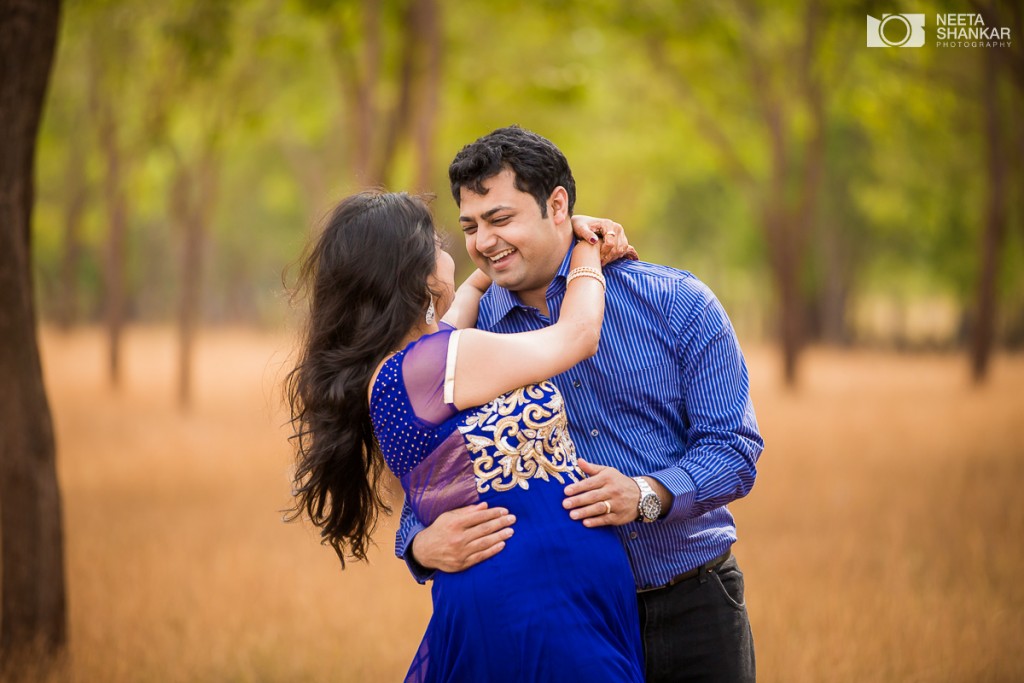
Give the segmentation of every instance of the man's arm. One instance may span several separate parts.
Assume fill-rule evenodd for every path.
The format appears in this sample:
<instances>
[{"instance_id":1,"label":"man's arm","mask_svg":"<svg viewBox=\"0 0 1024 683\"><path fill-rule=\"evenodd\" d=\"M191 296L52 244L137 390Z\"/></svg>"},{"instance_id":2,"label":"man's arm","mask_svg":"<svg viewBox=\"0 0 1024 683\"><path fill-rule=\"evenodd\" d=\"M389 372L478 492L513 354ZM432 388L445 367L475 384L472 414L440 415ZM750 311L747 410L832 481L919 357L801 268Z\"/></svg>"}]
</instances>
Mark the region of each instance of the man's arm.
<instances>
[{"instance_id":1,"label":"man's arm","mask_svg":"<svg viewBox=\"0 0 1024 683\"><path fill-rule=\"evenodd\" d=\"M698 314L686 322L677 350L679 367L686 389L684 400L687 413L686 452L675 466L652 473L673 495L673 503L665 518L671 521L696 517L747 495L754 484L757 461L764 447L750 398L748 373L734 330L718 300L708 291L706 304Z\"/></svg>"},{"instance_id":2,"label":"man's arm","mask_svg":"<svg viewBox=\"0 0 1024 683\"><path fill-rule=\"evenodd\" d=\"M415 538L424 528L422 524L415 516L406 497L403 502L399 526L396 534L395 553L398 558L406 561L409 570L418 583L423 584L432 579L434 571L426 568L419 564L412 555L410 548Z\"/></svg>"},{"instance_id":3,"label":"man's arm","mask_svg":"<svg viewBox=\"0 0 1024 683\"><path fill-rule=\"evenodd\" d=\"M695 517L746 495L752 487L756 473L756 462L763 448L750 399L747 371L733 330L723 309L710 291L706 291L704 304L688 315L681 307L686 297L677 297L676 303L680 308L671 312L670 317L674 329L678 330L677 361L686 391L684 404L687 412L686 450L674 465L644 476L662 501L663 519L672 521ZM622 525L636 520L640 494L636 482L613 468L587 464L583 468L591 477L566 488L564 505L574 519L581 519L586 526ZM612 507L612 513L607 513L606 499Z\"/></svg>"},{"instance_id":4,"label":"man's arm","mask_svg":"<svg viewBox=\"0 0 1024 683\"><path fill-rule=\"evenodd\" d=\"M484 502L448 511L439 516L430 526L425 527L415 516L406 500L403 504L402 517L396 539L396 556L405 560L414 578L421 584L432 579L435 571L458 572L489 558L501 551L513 533L512 525L517 519L504 508L491 508Z\"/></svg>"}]
</instances>

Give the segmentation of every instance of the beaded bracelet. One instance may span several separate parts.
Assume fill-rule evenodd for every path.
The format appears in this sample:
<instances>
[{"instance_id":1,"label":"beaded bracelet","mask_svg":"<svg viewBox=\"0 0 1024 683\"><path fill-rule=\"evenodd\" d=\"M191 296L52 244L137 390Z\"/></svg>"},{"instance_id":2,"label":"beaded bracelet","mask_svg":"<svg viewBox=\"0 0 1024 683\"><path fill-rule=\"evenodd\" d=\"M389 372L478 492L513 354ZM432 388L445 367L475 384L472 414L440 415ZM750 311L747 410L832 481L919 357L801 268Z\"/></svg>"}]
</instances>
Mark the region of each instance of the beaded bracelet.
<instances>
[{"instance_id":1,"label":"beaded bracelet","mask_svg":"<svg viewBox=\"0 0 1024 683\"><path fill-rule=\"evenodd\" d=\"M578 267L570 271L566 279L566 286L575 279L581 277L588 277L597 280L601 285L603 290L606 289L606 285L605 278L601 271L595 268L585 267Z\"/></svg>"}]
</instances>

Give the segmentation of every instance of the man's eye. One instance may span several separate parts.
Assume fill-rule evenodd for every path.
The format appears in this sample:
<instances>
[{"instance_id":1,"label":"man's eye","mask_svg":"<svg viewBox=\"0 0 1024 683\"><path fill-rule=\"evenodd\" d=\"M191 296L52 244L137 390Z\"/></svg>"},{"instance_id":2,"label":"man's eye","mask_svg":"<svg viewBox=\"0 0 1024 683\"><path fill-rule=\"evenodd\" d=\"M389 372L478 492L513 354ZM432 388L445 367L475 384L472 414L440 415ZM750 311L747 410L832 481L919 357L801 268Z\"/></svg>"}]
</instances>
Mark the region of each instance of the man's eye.
<instances>
[{"instance_id":1,"label":"man's eye","mask_svg":"<svg viewBox=\"0 0 1024 683\"><path fill-rule=\"evenodd\" d=\"M477 227L474 225L469 225L467 226L463 226L463 232L468 235L475 234Z\"/></svg>"},{"instance_id":2,"label":"man's eye","mask_svg":"<svg viewBox=\"0 0 1024 683\"><path fill-rule=\"evenodd\" d=\"M501 216L493 219L492 223L496 225L500 225L504 224L509 220L509 216Z\"/></svg>"}]
</instances>

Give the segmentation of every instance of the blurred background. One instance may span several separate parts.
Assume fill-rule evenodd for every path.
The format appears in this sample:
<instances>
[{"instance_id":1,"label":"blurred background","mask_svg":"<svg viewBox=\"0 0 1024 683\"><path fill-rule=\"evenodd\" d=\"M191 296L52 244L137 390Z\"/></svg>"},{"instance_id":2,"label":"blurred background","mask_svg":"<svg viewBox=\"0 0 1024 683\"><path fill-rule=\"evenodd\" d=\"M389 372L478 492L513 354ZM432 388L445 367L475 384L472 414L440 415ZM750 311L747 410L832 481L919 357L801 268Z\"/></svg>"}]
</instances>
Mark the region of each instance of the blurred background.
<instances>
[{"instance_id":1,"label":"blurred background","mask_svg":"<svg viewBox=\"0 0 1024 683\"><path fill-rule=\"evenodd\" d=\"M724 302L748 355L755 405L767 442L757 486L734 510L762 681L1007 681L1024 679L1014 648L1024 636L1024 496L1024 450L1017 429L1024 418L1024 205L1022 199L1024 56L1020 3L610 0L470 3L453 0L76 0L65 4L38 148L32 250L44 372L55 423L64 512L70 631L68 663L45 677L75 680L400 680L429 616L429 595L391 554L393 519L383 518L371 562L344 570L307 524L285 525L291 456L280 382L290 367L302 314L287 301L287 272L333 202L368 185L436 194L433 207L463 276L470 272L447 183L447 164L462 145L512 122L547 136L567 154L578 184L576 211L621 222L643 259L690 270ZM924 48L866 48L865 20L893 12L926 12ZM937 15L981 12L986 25L1011 28L1009 44L938 46ZM890 22L885 40L901 42L900 25Z\"/></svg>"},{"instance_id":2,"label":"blurred background","mask_svg":"<svg viewBox=\"0 0 1024 683\"><path fill-rule=\"evenodd\" d=\"M690 270L713 285L746 339L784 340L797 350L805 342L945 349L967 346L977 314L993 317L996 344L1024 345L1024 253L1020 198L1024 129L1020 124L1024 63L1022 46L982 48L866 49L864 14L913 9L935 12L971 12L974 5L886 6L871 3L617 2L458 3L439 0L392 1L86 2L67 3L41 140L35 250L40 305L46 318L62 325L106 322L112 334L126 323L254 324L273 329L288 315L280 299L282 268L296 258L312 226L343 195L373 185L435 193L438 221L456 237L459 231L446 177L447 164L462 145L512 122L546 135L566 153L578 178L578 212L611 217L624 224L644 257ZM993 6L990 25L1017 26L1021 9L1010 3ZM1002 226L989 226L995 201Z\"/></svg>"}]
</instances>

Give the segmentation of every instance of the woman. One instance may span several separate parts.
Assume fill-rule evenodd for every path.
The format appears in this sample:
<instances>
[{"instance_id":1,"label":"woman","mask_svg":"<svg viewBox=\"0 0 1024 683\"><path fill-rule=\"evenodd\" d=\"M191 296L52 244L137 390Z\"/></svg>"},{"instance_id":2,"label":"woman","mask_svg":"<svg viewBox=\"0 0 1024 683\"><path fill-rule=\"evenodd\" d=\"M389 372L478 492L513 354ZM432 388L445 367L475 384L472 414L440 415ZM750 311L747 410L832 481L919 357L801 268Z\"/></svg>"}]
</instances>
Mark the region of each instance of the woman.
<instances>
[{"instance_id":1,"label":"woman","mask_svg":"<svg viewBox=\"0 0 1024 683\"><path fill-rule=\"evenodd\" d=\"M633 579L625 554L611 527L590 529L572 521L561 506L563 486L585 476L578 468L561 395L548 379L596 353L605 302L598 246L582 242L575 246L559 320L548 328L520 334L501 335L465 328L474 324L478 299L489 283L478 271L454 294L454 262L442 249L425 203L404 194L361 193L340 203L304 264L301 277L310 298L310 320L301 360L288 381L297 441L296 508L307 513L344 562L346 553L363 560L378 510L385 508L377 488L384 465L398 477L417 517L428 524L444 511L482 501L507 508L517 518L516 533L499 554L463 572L437 575L433 585L434 612L406 681L642 681L642 656Z\"/></svg>"}]
</instances>

